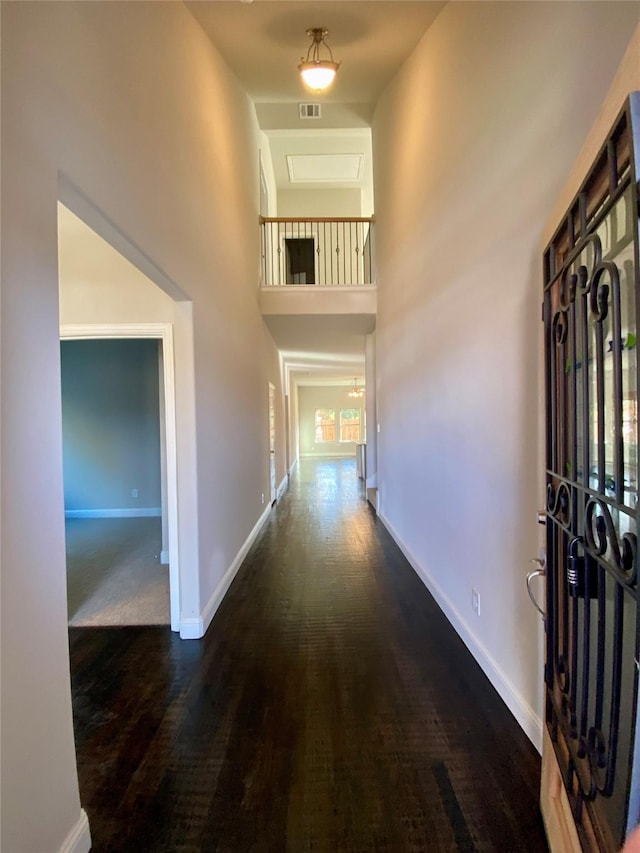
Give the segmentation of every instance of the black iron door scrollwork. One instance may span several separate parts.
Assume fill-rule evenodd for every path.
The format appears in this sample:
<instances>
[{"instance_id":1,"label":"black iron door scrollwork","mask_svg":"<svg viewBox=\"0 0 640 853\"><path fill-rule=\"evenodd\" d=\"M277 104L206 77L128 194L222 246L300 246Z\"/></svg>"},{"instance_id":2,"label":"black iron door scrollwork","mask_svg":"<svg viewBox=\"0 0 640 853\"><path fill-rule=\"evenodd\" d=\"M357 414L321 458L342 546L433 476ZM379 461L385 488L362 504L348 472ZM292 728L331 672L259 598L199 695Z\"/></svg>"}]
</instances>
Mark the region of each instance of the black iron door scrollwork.
<instances>
[{"instance_id":1,"label":"black iron door scrollwork","mask_svg":"<svg viewBox=\"0 0 640 853\"><path fill-rule=\"evenodd\" d=\"M628 829L640 820L640 761L636 762L639 645L637 557L638 527L638 339L640 300L638 221L638 128L633 126L640 114L640 96L632 96L623 110L597 160L546 251L544 302L547 433L547 575L546 720L583 847L587 851L618 851Z\"/></svg>"}]
</instances>

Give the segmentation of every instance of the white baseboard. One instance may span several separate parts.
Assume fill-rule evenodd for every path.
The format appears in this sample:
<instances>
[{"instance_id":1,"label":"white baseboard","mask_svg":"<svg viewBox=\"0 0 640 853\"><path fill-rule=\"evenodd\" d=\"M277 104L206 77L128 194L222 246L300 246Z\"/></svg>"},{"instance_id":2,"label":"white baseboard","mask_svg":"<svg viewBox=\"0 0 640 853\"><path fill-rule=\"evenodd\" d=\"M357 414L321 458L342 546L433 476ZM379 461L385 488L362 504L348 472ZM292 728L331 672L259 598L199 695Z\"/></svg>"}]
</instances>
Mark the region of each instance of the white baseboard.
<instances>
[{"instance_id":1,"label":"white baseboard","mask_svg":"<svg viewBox=\"0 0 640 853\"><path fill-rule=\"evenodd\" d=\"M65 510L65 518L121 518L144 517L161 517L161 507L151 507L149 508L118 508L96 509L87 509Z\"/></svg>"},{"instance_id":2,"label":"white baseboard","mask_svg":"<svg viewBox=\"0 0 640 853\"><path fill-rule=\"evenodd\" d=\"M542 752L543 721L530 705L518 691L489 652L479 641L455 607L430 574L424 569L399 536L385 515L380 513L379 517L412 567L434 598L448 620L465 644L493 685L523 730L540 754Z\"/></svg>"},{"instance_id":3,"label":"white baseboard","mask_svg":"<svg viewBox=\"0 0 640 853\"><path fill-rule=\"evenodd\" d=\"M179 631L181 639L189 640L194 639L200 639L204 635L203 622L202 616L198 617L188 618L180 618L180 624Z\"/></svg>"},{"instance_id":4,"label":"white baseboard","mask_svg":"<svg viewBox=\"0 0 640 853\"><path fill-rule=\"evenodd\" d=\"M163 565L168 565L170 561L169 556L169 549L165 549L160 551L160 563Z\"/></svg>"},{"instance_id":5,"label":"white baseboard","mask_svg":"<svg viewBox=\"0 0 640 853\"><path fill-rule=\"evenodd\" d=\"M288 485L288 477L286 474L277 489L276 498L278 501L286 489Z\"/></svg>"},{"instance_id":6,"label":"white baseboard","mask_svg":"<svg viewBox=\"0 0 640 853\"><path fill-rule=\"evenodd\" d=\"M80 817L65 839L62 845L59 849L59 853L89 853L92 844L88 819L85 811L81 808Z\"/></svg>"},{"instance_id":7,"label":"white baseboard","mask_svg":"<svg viewBox=\"0 0 640 853\"><path fill-rule=\"evenodd\" d=\"M198 639L203 637L251 546L268 517L271 510L271 504L265 509L229 567L199 617L180 619L180 638L185 639Z\"/></svg>"},{"instance_id":8,"label":"white baseboard","mask_svg":"<svg viewBox=\"0 0 640 853\"><path fill-rule=\"evenodd\" d=\"M298 464L298 459L296 458L292 463L289 469L289 476L293 475L294 472Z\"/></svg>"}]
</instances>

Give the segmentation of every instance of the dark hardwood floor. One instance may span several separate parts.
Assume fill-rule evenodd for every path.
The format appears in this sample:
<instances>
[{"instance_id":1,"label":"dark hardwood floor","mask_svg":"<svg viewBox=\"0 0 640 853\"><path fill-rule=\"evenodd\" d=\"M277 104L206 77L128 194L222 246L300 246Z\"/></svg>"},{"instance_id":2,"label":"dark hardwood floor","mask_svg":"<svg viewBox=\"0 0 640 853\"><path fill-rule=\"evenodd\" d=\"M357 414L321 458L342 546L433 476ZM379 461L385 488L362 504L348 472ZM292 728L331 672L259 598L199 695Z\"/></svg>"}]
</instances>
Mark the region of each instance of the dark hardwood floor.
<instances>
[{"instance_id":1,"label":"dark hardwood floor","mask_svg":"<svg viewBox=\"0 0 640 853\"><path fill-rule=\"evenodd\" d=\"M540 758L365 501L351 460L305 461L255 543L203 641L181 641L165 628L70 629L74 717L82 804L88 813L95 851L193 851L323 853L486 851L547 851L538 805Z\"/></svg>"}]
</instances>

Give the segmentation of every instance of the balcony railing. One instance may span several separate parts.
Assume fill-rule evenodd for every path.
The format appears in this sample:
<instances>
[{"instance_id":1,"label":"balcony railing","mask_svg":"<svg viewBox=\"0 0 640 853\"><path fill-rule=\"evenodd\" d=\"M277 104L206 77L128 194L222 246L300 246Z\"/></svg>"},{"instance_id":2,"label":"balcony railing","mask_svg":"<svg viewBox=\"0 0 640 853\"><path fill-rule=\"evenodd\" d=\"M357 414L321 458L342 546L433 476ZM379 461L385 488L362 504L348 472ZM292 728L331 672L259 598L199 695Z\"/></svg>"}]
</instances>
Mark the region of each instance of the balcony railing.
<instances>
[{"instance_id":1,"label":"balcony railing","mask_svg":"<svg viewBox=\"0 0 640 853\"><path fill-rule=\"evenodd\" d=\"M372 258L373 218L261 218L262 286L307 285L342 286L372 285L375 281Z\"/></svg>"}]
</instances>

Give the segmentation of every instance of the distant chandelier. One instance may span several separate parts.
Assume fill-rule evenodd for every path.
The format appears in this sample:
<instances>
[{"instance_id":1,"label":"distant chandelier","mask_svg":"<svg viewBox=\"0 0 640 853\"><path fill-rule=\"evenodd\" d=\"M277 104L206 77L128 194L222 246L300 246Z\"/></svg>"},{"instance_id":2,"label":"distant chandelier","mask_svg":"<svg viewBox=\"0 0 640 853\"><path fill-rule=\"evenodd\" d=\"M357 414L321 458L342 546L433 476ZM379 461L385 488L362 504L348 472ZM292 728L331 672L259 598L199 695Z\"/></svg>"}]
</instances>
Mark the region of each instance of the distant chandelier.
<instances>
[{"instance_id":1,"label":"distant chandelier","mask_svg":"<svg viewBox=\"0 0 640 853\"><path fill-rule=\"evenodd\" d=\"M352 398L362 398L364 395L364 389L358 386L356 377L354 377L354 387L348 392L348 396Z\"/></svg>"},{"instance_id":2,"label":"distant chandelier","mask_svg":"<svg viewBox=\"0 0 640 853\"><path fill-rule=\"evenodd\" d=\"M328 34L328 30L321 28L311 28L306 31L312 41L307 52L306 57L302 57L298 69L305 84L315 92L321 92L327 89L333 81L341 62L334 61L331 49L325 42L325 38ZM329 59L320 59L320 53L321 45L325 48L329 55Z\"/></svg>"}]
</instances>

